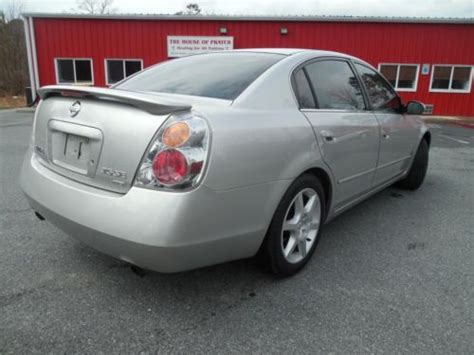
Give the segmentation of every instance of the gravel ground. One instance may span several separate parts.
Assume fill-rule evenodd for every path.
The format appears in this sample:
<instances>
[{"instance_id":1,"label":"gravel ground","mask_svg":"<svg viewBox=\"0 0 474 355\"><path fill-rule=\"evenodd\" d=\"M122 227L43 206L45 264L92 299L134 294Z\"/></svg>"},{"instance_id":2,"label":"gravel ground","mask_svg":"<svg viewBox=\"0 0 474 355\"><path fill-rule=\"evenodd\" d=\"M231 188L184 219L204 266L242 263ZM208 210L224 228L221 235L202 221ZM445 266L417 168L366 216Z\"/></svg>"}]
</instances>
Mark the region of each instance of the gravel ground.
<instances>
[{"instance_id":1,"label":"gravel ground","mask_svg":"<svg viewBox=\"0 0 474 355\"><path fill-rule=\"evenodd\" d=\"M0 112L0 353L138 353L172 352L189 353L313 353L317 352L354 353L474 353L474 130L450 125L434 124L430 167L424 186L415 193L389 188L352 209L327 225L317 251L305 269L292 278L281 280L260 270L250 259L179 274L166 275L141 270L101 254L73 240L47 223L38 221L27 204L18 186L19 167L30 135L32 113Z\"/></svg>"}]
</instances>

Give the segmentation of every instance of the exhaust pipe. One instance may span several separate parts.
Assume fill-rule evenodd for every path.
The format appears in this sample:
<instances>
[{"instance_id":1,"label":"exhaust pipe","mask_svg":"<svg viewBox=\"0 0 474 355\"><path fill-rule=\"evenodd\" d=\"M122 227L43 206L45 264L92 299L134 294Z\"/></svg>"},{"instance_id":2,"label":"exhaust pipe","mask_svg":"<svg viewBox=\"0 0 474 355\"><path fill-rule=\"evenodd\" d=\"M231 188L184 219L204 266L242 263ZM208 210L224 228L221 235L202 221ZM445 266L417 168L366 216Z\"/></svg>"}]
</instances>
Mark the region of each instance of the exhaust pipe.
<instances>
[{"instance_id":1,"label":"exhaust pipe","mask_svg":"<svg viewBox=\"0 0 474 355\"><path fill-rule=\"evenodd\" d=\"M44 221L45 219L39 212L35 211L34 213L37 218L41 221Z\"/></svg>"}]
</instances>

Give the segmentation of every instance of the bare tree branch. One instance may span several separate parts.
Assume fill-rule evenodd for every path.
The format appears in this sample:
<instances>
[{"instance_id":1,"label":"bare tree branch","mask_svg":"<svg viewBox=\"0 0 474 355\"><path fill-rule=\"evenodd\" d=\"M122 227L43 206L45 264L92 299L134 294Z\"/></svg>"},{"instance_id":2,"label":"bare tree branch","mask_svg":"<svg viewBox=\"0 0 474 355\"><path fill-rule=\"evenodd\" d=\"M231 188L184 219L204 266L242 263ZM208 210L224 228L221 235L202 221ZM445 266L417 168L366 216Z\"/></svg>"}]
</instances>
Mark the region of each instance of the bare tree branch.
<instances>
[{"instance_id":1,"label":"bare tree branch","mask_svg":"<svg viewBox=\"0 0 474 355\"><path fill-rule=\"evenodd\" d=\"M201 11L202 11L200 7L197 3L189 3L186 5L186 9L184 11L180 11L174 14L179 15L201 15Z\"/></svg>"},{"instance_id":2,"label":"bare tree branch","mask_svg":"<svg viewBox=\"0 0 474 355\"><path fill-rule=\"evenodd\" d=\"M118 10L112 7L114 0L77 0L77 9L88 14L110 14L114 13Z\"/></svg>"},{"instance_id":3,"label":"bare tree branch","mask_svg":"<svg viewBox=\"0 0 474 355\"><path fill-rule=\"evenodd\" d=\"M21 13L24 11L25 7L23 0L10 0L7 4L6 11L4 15L5 17L5 21L7 22L20 18Z\"/></svg>"}]
</instances>

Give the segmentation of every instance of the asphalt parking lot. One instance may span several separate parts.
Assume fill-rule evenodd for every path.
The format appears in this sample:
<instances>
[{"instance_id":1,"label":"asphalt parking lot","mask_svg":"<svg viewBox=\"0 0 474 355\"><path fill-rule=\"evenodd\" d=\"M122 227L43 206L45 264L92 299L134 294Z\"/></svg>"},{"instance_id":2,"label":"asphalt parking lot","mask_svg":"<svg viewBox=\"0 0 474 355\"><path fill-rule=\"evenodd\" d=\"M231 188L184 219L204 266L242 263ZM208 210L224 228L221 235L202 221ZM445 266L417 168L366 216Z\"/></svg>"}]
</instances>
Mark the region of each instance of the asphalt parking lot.
<instances>
[{"instance_id":1,"label":"asphalt parking lot","mask_svg":"<svg viewBox=\"0 0 474 355\"><path fill-rule=\"evenodd\" d=\"M473 353L474 344L474 129L438 123L432 125L433 138L428 176L422 188L414 193L390 187L327 224L317 251L305 269L291 279L278 279L262 271L250 259L179 274L169 275L143 271L99 253L73 240L47 223L36 218L19 189L18 180L20 165L30 136L32 113L0 112L0 353L95 353L99 352L152 353L158 352L201 353L312 353L316 352L353 353Z\"/></svg>"}]
</instances>

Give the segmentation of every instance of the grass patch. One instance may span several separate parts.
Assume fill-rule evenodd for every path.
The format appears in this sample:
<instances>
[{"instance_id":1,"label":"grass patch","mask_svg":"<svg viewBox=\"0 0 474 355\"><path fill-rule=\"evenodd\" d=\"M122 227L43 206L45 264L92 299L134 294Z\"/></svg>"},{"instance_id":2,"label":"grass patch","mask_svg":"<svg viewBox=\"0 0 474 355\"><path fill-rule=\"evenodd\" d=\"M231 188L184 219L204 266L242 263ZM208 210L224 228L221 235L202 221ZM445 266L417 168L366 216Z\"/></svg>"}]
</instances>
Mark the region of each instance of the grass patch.
<instances>
[{"instance_id":1,"label":"grass patch","mask_svg":"<svg viewBox=\"0 0 474 355\"><path fill-rule=\"evenodd\" d=\"M12 108L25 107L26 105L26 100L25 96L0 96L0 109L7 109Z\"/></svg>"}]
</instances>

